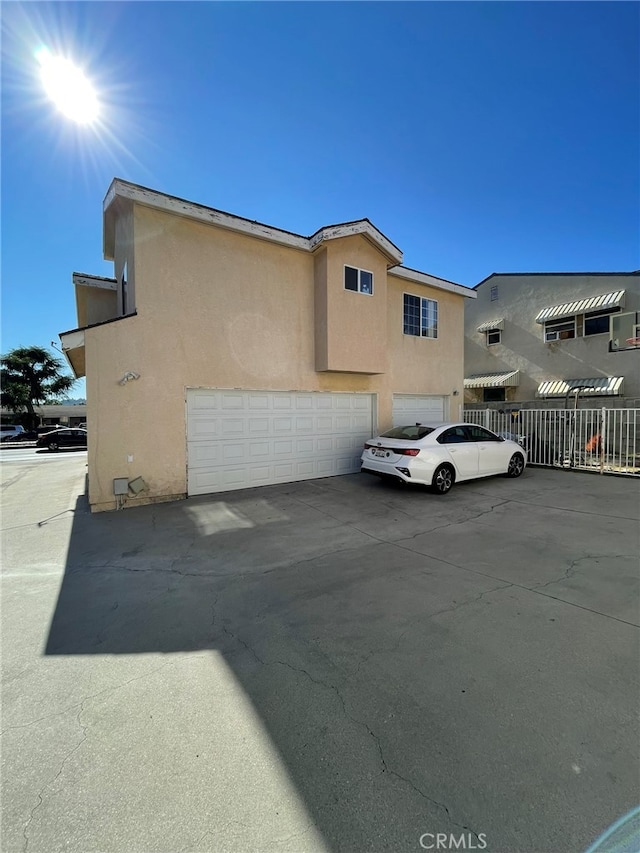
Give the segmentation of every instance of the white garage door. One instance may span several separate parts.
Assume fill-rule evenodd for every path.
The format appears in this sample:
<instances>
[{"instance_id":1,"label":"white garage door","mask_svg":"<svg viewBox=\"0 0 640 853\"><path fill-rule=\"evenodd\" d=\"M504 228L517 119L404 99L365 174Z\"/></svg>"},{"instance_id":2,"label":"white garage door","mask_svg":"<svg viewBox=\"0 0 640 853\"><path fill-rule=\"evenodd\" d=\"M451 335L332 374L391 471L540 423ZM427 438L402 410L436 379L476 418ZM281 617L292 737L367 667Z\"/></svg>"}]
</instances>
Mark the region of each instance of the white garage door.
<instances>
[{"instance_id":1,"label":"white garage door","mask_svg":"<svg viewBox=\"0 0 640 853\"><path fill-rule=\"evenodd\" d=\"M446 421L446 397L440 396L394 395L393 400L393 426L400 426L421 422L432 423Z\"/></svg>"},{"instance_id":2,"label":"white garage door","mask_svg":"<svg viewBox=\"0 0 640 853\"><path fill-rule=\"evenodd\" d=\"M359 394L187 389L188 495L196 495L359 472L362 444L373 435L373 404L371 395Z\"/></svg>"}]
</instances>

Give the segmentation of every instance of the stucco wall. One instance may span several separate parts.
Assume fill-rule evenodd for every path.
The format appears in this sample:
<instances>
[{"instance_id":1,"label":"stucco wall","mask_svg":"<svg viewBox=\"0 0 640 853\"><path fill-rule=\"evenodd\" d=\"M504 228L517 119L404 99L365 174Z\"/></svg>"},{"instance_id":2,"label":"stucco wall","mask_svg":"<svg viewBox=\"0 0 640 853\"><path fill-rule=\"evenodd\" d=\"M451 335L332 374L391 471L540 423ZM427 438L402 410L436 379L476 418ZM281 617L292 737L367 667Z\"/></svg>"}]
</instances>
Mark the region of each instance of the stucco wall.
<instances>
[{"instance_id":1,"label":"stucco wall","mask_svg":"<svg viewBox=\"0 0 640 853\"><path fill-rule=\"evenodd\" d=\"M79 327L101 322L111 319L118 315L117 300L117 291L113 289L80 285L76 284L76 302Z\"/></svg>"},{"instance_id":2,"label":"stucco wall","mask_svg":"<svg viewBox=\"0 0 640 853\"><path fill-rule=\"evenodd\" d=\"M329 241L326 248L326 324L327 346L326 368L321 369L381 374L387 370L387 263L384 255L361 236L351 236ZM372 295L347 290L344 286L345 265L373 273L373 291Z\"/></svg>"},{"instance_id":3,"label":"stucco wall","mask_svg":"<svg viewBox=\"0 0 640 853\"><path fill-rule=\"evenodd\" d=\"M508 397L515 401L534 400L539 383L549 379L574 379L604 376L625 376L624 396L633 398L640 397L640 374L636 352L608 353L609 335L603 334L546 343L543 338L544 326L535 322L535 317L543 308L588 297L626 289L626 301L623 311L640 310L640 275L528 275L495 275L477 288L477 300L466 300L465 317L465 375L479 374L519 369L521 383ZM502 317L505 321L500 344L487 347L485 334L477 332L478 325ZM491 286L498 286L498 300L490 301Z\"/></svg>"},{"instance_id":4,"label":"stucco wall","mask_svg":"<svg viewBox=\"0 0 640 853\"><path fill-rule=\"evenodd\" d=\"M376 394L380 429L391 425L391 393L449 394L462 387L462 355L463 297L389 277L390 294L385 306L388 344L387 372L381 375L316 372L314 345L314 257L307 253L143 207L134 206L136 306L138 315L86 331L87 391L89 414L89 496L93 509L113 509L113 478L143 476L150 489L139 501L186 494L186 467L185 400L187 387L363 392ZM438 300L440 308L440 337L436 342L402 335L402 293L406 290ZM362 238L354 237L365 245L361 254L354 245L348 252L365 259L371 269L374 249ZM355 346L367 346L365 327L353 336ZM123 386L117 383L129 370L141 375ZM377 272L376 287L384 291L384 273ZM372 298L358 294L347 294L357 301Z\"/></svg>"},{"instance_id":5,"label":"stucco wall","mask_svg":"<svg viewBox=\"0 0 640 853\"><path fill-rule=\"evenodd\" d=\"M462 407L464 370L462 358L464 335L464 305L471 300L453 293L417 284L389 274L388 279L388 334L389 370L385 380L390 393L443 395L449 398L449 416L452 420L460 417ZM438 338L432 339L403 334L403 298L405 293L436 300L438 304Z\"/></svg>"}]
</instances>

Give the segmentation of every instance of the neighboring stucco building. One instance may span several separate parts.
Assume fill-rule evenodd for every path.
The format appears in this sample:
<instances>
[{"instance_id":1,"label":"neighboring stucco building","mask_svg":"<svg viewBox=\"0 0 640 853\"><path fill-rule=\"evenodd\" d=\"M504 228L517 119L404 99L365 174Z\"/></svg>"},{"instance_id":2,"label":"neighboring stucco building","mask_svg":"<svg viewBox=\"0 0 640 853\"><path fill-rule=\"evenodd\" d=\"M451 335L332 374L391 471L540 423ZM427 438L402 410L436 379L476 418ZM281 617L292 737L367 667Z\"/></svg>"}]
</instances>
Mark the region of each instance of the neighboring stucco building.
<instances>
[{"instance_id":1,"label":"neighboring stucco building","mask_svg":"<svg viewBox=\"0 0 640 853\"><path fill-rule=\"evenodd\" d=\"M145 489L134 497L129 488L128 505L357 471L362 441L397 421L457 419L462 405L464 303L476 297L473 290L402 266L402 252L366 219L323 228L308 238L114 179L104 201L104 257L114 262L114 279L74 274L79 328L60 334L62 347L77 377L86 375L89 442L89 500L93 510L113 509L122 483L141 477Z\"/></svg>"},{"instance_id":2,"label":"neighboring stucco building","mask_svg":"<svg viewBox=\"0 0 640 853\"><path fill-rule=\"evenodd\" d=\"M465 311L465 399L466 404L500 402L535 403L570 400L573 406L576 392L581 402L603 398L637 405L640 398L640 364L638 351L610 352L610 324L621 323L622 337L635 335L640 311L640 272L625 273L494 273L476 286L477 300L467 300Z\"/></svg>"}]
</instances>

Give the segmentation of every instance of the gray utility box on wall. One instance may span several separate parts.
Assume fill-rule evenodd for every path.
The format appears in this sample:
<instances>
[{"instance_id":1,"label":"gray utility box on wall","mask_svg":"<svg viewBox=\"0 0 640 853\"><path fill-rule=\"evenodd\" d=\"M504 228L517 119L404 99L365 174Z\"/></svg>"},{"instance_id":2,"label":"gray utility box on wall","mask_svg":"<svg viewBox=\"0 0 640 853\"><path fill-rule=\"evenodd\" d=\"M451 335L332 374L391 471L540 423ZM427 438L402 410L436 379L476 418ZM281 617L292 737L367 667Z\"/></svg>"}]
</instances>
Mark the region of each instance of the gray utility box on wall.
<instances>
[{"instance_id":1,"label":"gray utility box on wall","mask_svg":"<svg viewBox=\"0 0 640 853\"><path fill-rule=\"evenodd\" d=\"M128 478L115 478L113 481L113 492L114 496L122 496L128 494L129 482Z\"/></svg>"}]
</instances>

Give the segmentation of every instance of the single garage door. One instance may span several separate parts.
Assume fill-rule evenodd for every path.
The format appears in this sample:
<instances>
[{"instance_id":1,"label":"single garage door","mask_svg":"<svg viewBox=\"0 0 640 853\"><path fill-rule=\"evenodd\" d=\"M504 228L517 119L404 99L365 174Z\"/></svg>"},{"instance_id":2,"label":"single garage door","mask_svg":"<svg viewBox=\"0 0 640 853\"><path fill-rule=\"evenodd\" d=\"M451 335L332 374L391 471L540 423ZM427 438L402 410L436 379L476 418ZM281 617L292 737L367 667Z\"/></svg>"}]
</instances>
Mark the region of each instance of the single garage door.
<instances>
[{"instance_id":1,"label":"single garage door","mask_svg":"<svg viewBox=\"0 0 640 853\"><path fill-rule=\"evenodd\" d=\"M400 426L421 422L430 423L441 422L447 420L445 415L447 398L442 396L394 395L393 400L393 426Z\"/></svg>"},{"instance_id":2,"label":"single garage door","mask_svg":"<svg viewBox=\"0 0 640 853\"><path fill-rule=\"evenodd\" d=\"M362 444L373 435L373 397L365 394L187 389L187 406L188 495L196 495L359 472Z\"/></svg>"}]
</instances>

